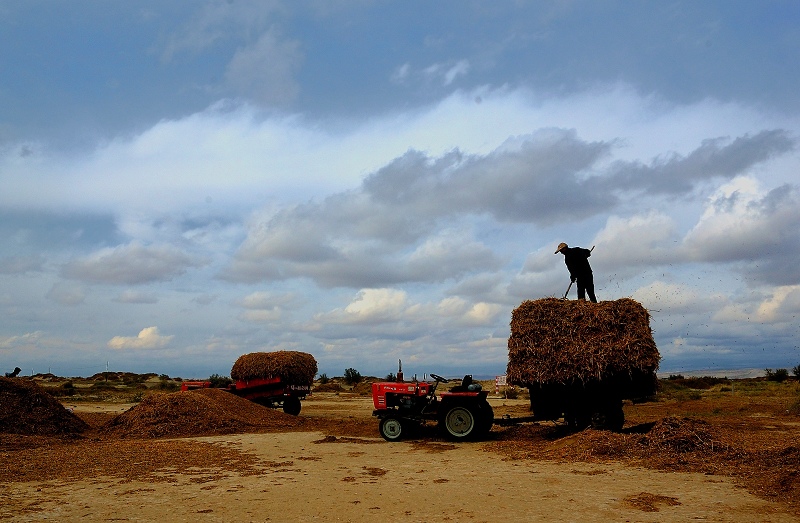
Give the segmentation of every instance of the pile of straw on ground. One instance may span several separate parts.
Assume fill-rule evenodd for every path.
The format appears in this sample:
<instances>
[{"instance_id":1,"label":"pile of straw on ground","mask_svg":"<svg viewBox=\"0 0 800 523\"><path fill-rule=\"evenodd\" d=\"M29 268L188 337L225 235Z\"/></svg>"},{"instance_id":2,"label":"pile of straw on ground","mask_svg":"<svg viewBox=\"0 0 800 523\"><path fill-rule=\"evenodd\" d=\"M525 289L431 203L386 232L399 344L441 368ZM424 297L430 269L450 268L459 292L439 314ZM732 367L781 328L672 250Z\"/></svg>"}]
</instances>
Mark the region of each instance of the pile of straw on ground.
<instances>
[{"instance_id":1,"label":"pile of straw on ground","mask_svg":"<svg viewBox=\"0 0 800 523\"><path fill-rule=\"evenodd\" d=\"M525 302L512 312L511 333L508 341L509 357L507 372L509 382L515 385L584 383L618 379L625 376L633 378L650 377L654 380L660 358L649 323L649 313L640 303L628 298L597 303L549 298Z\"/></svg>"},{"instance_id":2,"label":"pile of straw on ground","mask_svg":"<svg viewBox=\"0 0 800 523\"><path fill-rule=\"evenodd\" d=\"M81 433L88 428L87 424L73 413L69 411L57 400L34 382L27 379L0 377L0 433L5 434L38 435L57 435Z\"/></svg>"},{"instance_id":3,"label":"pile of straw on ground","mask_svg":"<svg viewBox=\"0 0 800 523\"><path fill-rule=\"evenodd\" d=\"M231 374L232 379L245 381L259 378L280 377L284 380L296 384L311 385L318 370L316 359L311 354L295 351L277 351L275 352L258 352L246 354L239 357L232 367Z\"/></svg>"},{"instance_id":4,"label":"pile of straw on ground","mask_svg":"<svg viewBox=\"0 0 800 523\"><path fill-rule=\"evenodd\" d=\"M165 437L189 437L193 436L238 433L257 431L263 428L281 428L289 430L302 424L302 420L274 409L266 408L221 389L202 389L195 391L150 394L139 403L127 411L115 417L102 427L101 432L120 437L152 438Z\"/></svg>"}]
</instances>

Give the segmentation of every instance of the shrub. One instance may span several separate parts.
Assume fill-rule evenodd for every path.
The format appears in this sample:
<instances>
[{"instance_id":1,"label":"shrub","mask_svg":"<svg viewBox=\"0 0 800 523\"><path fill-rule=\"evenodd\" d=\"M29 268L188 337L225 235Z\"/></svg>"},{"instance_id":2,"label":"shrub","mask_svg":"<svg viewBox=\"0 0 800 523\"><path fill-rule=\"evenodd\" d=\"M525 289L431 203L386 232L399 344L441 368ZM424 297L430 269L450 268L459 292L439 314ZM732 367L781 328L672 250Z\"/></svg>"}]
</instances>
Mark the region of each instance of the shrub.
<instances>
[{"instance_id":1,"label":"shrub","mask_svg":"<svg viewBox=\"0 0 800 523\"><path fill-rule=\"evenodd\" d=\"M320 373L319 379L318 381L323 385L328 383L329 382L329 378L326 373L322 373L321 375Z\"/></svg>"},{"instance_id":2,"label":"shrub","mask_svg":"<svg viewBox=\"0 0 800 523\"><path fill-rule=\"evenodd\" d=\"M509 387L505 389L504 394L505 398L510 399L518 399L519 395L519 391L514 387Z\"/></svg>"},{"instance_id":3,"label":"shrub","mask_svg":"<svg viewBox=\"0 0 800 523\"><path fill-rule=\"evenodd\" d=\"M217 374L212 374L208 380L213 388L225 388L229 385L233 383L233 381L231 378Z\"/></svg>"},{"instance_id":4,"label":"shrub","mask_svg":"<svg viewBox=\"0 0 800 523\"><path fill-rule=\"evenodd\" d=\"M788 370L784 368L777 369L774 371L770 368L765 369L766 377L768 381L783 382L788 378Z\"/></svg>"},{"instance_id":5,"label":"shrub","mask_svg":"<svg viewBox=\"0 0 800 523\"><path fill-rule=\"evenodd\" d=\"M156 388L163 391L172 392L179 390L179 386L176 382L161 380Z\"/></svg>"},{"instance_id":6,"label":"shrub","mask_svg":"<svg viewBox=\"0 0 800 523\"><path fill-rule=\"evenodd\" d=\"M357 370L352 368L347 368L344 373L344 381L350 385L354 385L358 383L362 380L362 376Z\"/></svg>"}]
</instances>

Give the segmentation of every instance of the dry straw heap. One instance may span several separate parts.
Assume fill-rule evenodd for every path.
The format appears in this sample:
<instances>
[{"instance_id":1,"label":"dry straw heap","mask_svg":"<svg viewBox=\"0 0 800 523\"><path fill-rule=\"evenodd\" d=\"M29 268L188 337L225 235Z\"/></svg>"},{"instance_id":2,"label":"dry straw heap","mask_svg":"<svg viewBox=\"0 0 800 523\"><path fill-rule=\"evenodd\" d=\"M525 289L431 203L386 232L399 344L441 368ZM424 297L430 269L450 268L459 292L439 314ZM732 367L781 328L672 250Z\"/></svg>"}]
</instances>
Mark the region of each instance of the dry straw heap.
<instances>
[{"instance_id":1,"label":"dry straw heap","mask_svg":"<svg viewBox=\"0 0 800 523\"><path fill-rule=\"evenodd\" d=\"M655 377L660 358L649 323L650 314L640 303L628 298L597 303L549 298L525 302L512 312L511 335L508 340L509 358L507 373L509 382L516 385L585 383L619 379L623 377L636 381Z\"/></svg>"},{"instance_id":2,"label":"dry straw heap","mask_svg":"<svg viewBox=\"0 0 800 523\"><path fill-rule=\"evenodd\" d=\"M277 351L275 352L258 352L246 354L239 357L231 369L231 379L245 381L261 378L280 377L285 381L296 384L306 384L311 385L318 370L316 359L311 354L295 351Z\"/></svg>"},{"instance_id":3,"label":"dry straw heap","mask_svg":"<svg viewBox=\"0 0 800 523\"><path fill-rule=\"evenodd\" d=\"M88 428L86 423L64 407L61 403L34 382L24 378L8 378L0 377L0 434L43 435L61 435L81 433Z\"/></svg>"}]
</instances>

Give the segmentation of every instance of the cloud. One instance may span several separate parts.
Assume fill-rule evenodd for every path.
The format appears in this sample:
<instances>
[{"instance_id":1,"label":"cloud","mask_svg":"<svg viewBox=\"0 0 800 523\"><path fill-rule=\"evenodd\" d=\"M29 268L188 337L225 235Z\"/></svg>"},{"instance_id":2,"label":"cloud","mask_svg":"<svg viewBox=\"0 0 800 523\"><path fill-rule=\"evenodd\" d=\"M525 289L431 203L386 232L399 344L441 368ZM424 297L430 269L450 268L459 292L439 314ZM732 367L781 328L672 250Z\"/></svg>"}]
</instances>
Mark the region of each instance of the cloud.
<instances>
[{"instance_id":1,"label":"cloud","mask_svg":"<svg viewBox=\"0 0 800 523\"><path fill-rule=\"evenodd\" d=\"M46 294L47 298L61 305L74 306L81 304L86 300L86 293L83 286L70 282L56 282Z\"/></svg>"},{"instance_id":2,"label":"cloud","mask_svg":"<svg viewBox=\"0 0 800 523\"><path fill-rule=\"evenodd\" d=\"M295 99L299 91L299 85L294 76L299 69L303 58L298 41L282 41L274 31L265 32L255 43L238 49L226 69L224 77L226 86L236 93L264 105L284 104Z\"/></svg>"},{"instance_id":3,"label":"cloud","mask_svg":"<svg viewBox=\"0 0 800 523\"><path fill-rule=\"evenodd\" d=\"M158 246L145 246L135 242L124 246L102 249L86 257L68 262L62 269L63 277L96 283L119 284L141 284L160 281L167 281L186 272L189 268L201 266L202 264L176 248L168 245Z\"/></svg>"},{"instance_id":4,"label":"cloud","mask_svg":"<svg viewBox=\"0 0 800 523\"><path fill-rule=\"evenodd\" d=\"M157 327L153 326L142 329L136 337L128 337L116 336L107 342L107 346L112 349L153 349L162 348L168 345L175 336L164 336L160 335Z\"/></svg>"},{"instance_id":5,"label":"cloud","mask_svg":"<svg viewBox=\"0 0 800 523\"><path fill-rule=\"evenodd\" d=\"M218 0L200 4L198 9L190 19L170 35L164 44L161 57L163 62L170 62L178 55L185 52L194 53L222 44L232 39L241 38L266 25L275 12L280 10L281 2L272 0L241 0L234 2Z\"/></svg>"},{"instance_id":6,"label":"cloud","mask_svg":"<svg viewBox=\"0 0 800 523\"><path fill-rule=\"evenodd\" d=\"M672 217L662 212L651 210L646 213L625 218L617 216L609 216L605 225L595 236L593 241L597 251L591 260L593 267L603 270L620 271L626 269L657 266L682 261L677 242L681 241L678 225Z\"/></svg>"},{"instance_id":7,"label":"cloud","mask_svg":"<svg viewBox=\"0 0 800 523\"><path fill-rule=\"evenodd\" d=\"M742 177L722 186L708 201L704 212L697 224L686 235L683 246L691 259L707 263L741 263L740 269L742 273L753 280L781 285L791 285L800 283L800 268L797 263L797 254L800 250L800 190L795 186L786 184L768 191L762 191L754 178Z\"/></svg>"},{"instance_id":8,"label":"cloud","mask_svg":"<svg viewBox=\"0 0 800 523\"><path fill-rule=\"evenodd\" d=\"M13 256L9 257L0 258L0 274L24 274L30 272L41 272L43 260L41 256Z\"/></svg>"},{"instance_id":9,"label":"cloud","mask_svg":"<svg viewBox=\"0 0 800 523\"><path fill-rule=\"evenodd\" d=\"M40 331L35 331L37 332L26 333L22 335L5 337L0 337L0 349L5 350L23 348L28 348L37 343L43 337L43 333Z\"/></svg>"},{"instance_id":10,"label":"cloud","mask_svg":"<svg viewBox=\"0 0 800 523\"><path fill-rule=\"evenodd\" d=\"M284 319L286 309L296 308L297 304L297 298L291 293L277 294L260 291L249 294L236 303L245 310L238 315L238 320L249 323L275 323Z\"/></svg>"},{"instance_id":11,"label":"cloud","mask_svg":"<svg viewBox=\"0 0 800 523\"><path fill-rule=\"evenodd\" d=\"M473 302L457 297L450 297L434 302L417 303L411 300L406 291L392 288L378 288L374 289L361 289L346 307L315 315L313 319L313 333L320 338L345 338L357 332L359 337L386 337L394 339L413 339L417 337L430 337L456 327L468 329L493 326L498 316L506 309L498 304L482 302ZM459 341L454 338L451 343Z\"/></svg>"},{"instance_id":12,"label":"cloud","mask_svg":"<svg viewBox=\"0 0 800 523\"><path fill-rule=\"evenodd\" d=\"M742 174L755 165L794 149L797 141L785 130L776 129L762 131L752 136L748 134L738 137L732 141L720 138L703 140L700 146L686 156L671 154L655 159L648 166L635 162L619 162L609 180L610 184L620 189L632 190L637 189L652 194L685 194L692 190L697 183L717 177L731 179Z\"/></svg>"},{"instance_id":13,"label":"cloud","mask_svg":"<svg viewBox=\"0 0 800 523\"><path fill-rule=\"evenodd\" d=\"M140 304L154 304L158 302L156 294L148 292L143 292L131 290L125 290L114 299L114 301L119 303Z\"/></svg>"}]
</instances>

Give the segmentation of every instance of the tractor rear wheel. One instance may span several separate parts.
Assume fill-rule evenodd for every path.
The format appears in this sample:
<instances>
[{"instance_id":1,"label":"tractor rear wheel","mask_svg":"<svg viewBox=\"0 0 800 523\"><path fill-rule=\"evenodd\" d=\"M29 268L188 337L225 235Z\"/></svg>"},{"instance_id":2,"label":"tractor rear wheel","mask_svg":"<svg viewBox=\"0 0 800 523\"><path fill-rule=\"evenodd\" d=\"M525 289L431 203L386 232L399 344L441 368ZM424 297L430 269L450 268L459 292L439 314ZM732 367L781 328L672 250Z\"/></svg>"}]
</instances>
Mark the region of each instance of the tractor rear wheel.
<instances>
[{"instance_id":1,"label":"tractor rear wheel","mask_svg":"<svg viewBox=\"0 0 800 523\"><path fill-rule=\"evenodd\" d=\"M388 441L399 441L403 435L404 429L403 423L399 417L394 415L390 415L381 419L379 425L379 432L384 439Z\"/></svg>"},{"instance_id":2,"label":"tractor rear wheel","mask_svg":"<svg viewBox=\"0 0 800 523\"><path fill-rule=\"evenodd\" d=\"M283 406L283 411L288 414L297 416L301 410L301 402L299 398L295 396L288 396L284 399Z\"/></svg>"},{"instance_id":3,"label":"tractor rear wheel","mask_svg":"<svg viewBox=\"0 0 800 523\"><path fill-rule=\"evenodd\" d=\"M459 440L467 439L474 436L479 430L477 429L478 419L474 410L462 405L457 405L448 409L441 421L447 436L452 439Z\"/></svg>"},{"instance_id":4,"label":"tractor rear wheel","mask_svg":"<svg viewBox=\"0 0 800 523\"><path fill-rule=\"evenodd\" d=\"M480 414L481 422L480 430L481 436L486 436L490 431L493 425L494 421L494 415L493 410L490 404L484 399L482 403L479 404L479 410Z\"/></svg>"}]
</instances>

